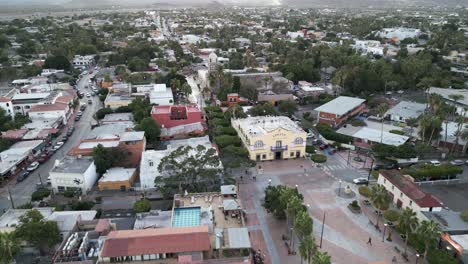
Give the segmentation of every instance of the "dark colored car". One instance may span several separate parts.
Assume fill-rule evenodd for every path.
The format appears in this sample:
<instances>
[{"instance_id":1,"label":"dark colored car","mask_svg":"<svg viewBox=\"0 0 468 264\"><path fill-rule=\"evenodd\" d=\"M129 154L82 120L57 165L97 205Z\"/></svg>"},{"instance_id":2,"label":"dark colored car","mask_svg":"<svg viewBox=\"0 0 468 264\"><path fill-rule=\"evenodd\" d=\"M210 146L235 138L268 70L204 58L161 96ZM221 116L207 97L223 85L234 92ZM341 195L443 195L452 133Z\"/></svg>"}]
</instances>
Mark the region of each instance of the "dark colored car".
<instances>
[{"instance_id":1,"label":"dark colored car","mask_svg":"<svg viewBox=\"0 0 468 264\"><path fill-rule=\"evenodd\" d=\"M319 144L319 148L322 150L329 148L327 147L329 146L325 144L321 144L320 146Z\"/></svg>"},{"instance_id":2,"label":"dark colored car","mask_svg":"<svg viewBox=\"0 0 468 264\"><path fill-rule=\"evenodd\" d=\"M25 170L21 172L17 177L17 183L24 181L29 175L31 173Z\"/></svg>"},{"instance_id":3,"label":"dark colored car","mask_svg":"<svg viewBox=\"0 0 468 264\"><path fill-rule=\"evenodd\" d=\"M48 153L44 153L42 154L41 154L37 160L39 163L43 163L47 161L50 157L50 154Z\"/></svg>"},{"instance_id":4,"label":"dark colored car","mask_svg":"<svg viewBox=\"0 0 468 264\"><path fill-rule=\"evenodd\" d=\"M75 121L79 121L81 118L81 116L76 116L75 119Z\"/></svg>"}]
</instances>

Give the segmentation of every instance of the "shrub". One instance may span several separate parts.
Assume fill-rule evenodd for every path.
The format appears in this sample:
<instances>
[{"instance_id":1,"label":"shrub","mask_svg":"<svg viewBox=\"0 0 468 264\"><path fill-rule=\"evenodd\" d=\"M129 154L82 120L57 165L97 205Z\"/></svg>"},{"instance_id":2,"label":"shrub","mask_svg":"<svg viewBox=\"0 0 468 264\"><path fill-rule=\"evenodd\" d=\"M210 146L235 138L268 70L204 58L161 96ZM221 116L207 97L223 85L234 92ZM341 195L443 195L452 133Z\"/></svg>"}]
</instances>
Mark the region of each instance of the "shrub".
<instances>
[{"instance_id":1,"label":"shrub","mask_svg":"<svg viewBox=\"0 0 468 264\"><path fill-rule=\"evenodd\" d=\"M217 145L221 148L224 148L230 145L239 146L241 146L241 141L239 137L235 136L225 135L221 135L223 136L219 136L215 137L215 141Z\"/></svg>"},{"instance_id":2,"label":"shrub","mask_svg":"<svg viewBox=\"0 0 468 264\"><path fill-rule=\"evenodd\" d=\"M49 196L51 192L49 189L45 188L39 188L39 189L32 193L31 197L31 201L40 201L45 198Z\"/></svg>"},{"instance_id":3,"label":"shrub","mask_svg":"<svg viewBox=\"0 0 468 264\"><path fill-rule=\"evenodd\" d=\"M94 202L88 201L73 201L70 206L73 211L91 210L94 205Z\"/></svg>"},{"instance_id":4,"label":"shrub","mask_svg":"<svg viewBox=\"0 0 468 264\"><path fill-rule=\"evenodd\" d=\"M393 222L397 221L400 215L401 214L397 211L393 210L386 210L383 215L385 219L391 222Z\"/></svg>"},{"instance_id":5,"label":"shrub","mask_svg":"<svg viewBox=\"0 0 468 264\"><path fill-rule=\"evenodd\" d=\"M460 216L463 221L468 222L468 211L464 211L460 213Z\"/></svg>"},{"instance_id":6,"label":"shrub","mask_svg":"<svg viewBox=\"0 0 468 264\"><path fill-rule=\"evenodd\" d=\"M74 197L76 194L77 193L73 190L68 189L64 191L63 194L65 197L70 198Z\"/></svg>"},{"instance_id":7,"label":"shrub","mask_svg":"<svg viewBox=\"0 0 468 264\"><path fill-rule=\"evenodd\" d=\"M407 159L408 158L415 158L417 155L416 149L412 146L409 144L405 144L398 146L399 147L389 145L381 144L376 144L372 146L372 151L379 157L384 158L388 157L403 158Z\"/></svg>"},{"instance_id":8,"label":"shrub","mask_svg":"<svg viewBox=\"0 0 468 264\"><path fill-rule=\"evenodd\" d=\"M379 173L377 170L373 170L372 169L371 174L374 179L378 179Z\"/></svg>"},{"instance_id":9,"label":"shrub","mask_svg":"<svg viewBox=\"0 0 468 264\"><path fill-rule=\"evenodd\" d=\"M463 172L463 167L453 165L449 164L443 164L439 166L435 166L428 164L421 164L423 165L413 166L402 171L408 174L415 178L420 180L426 178L434 180L444 178L452 178L459 174Z\"/></svg>"},{"instance_id":10,"label":"shrub","mask_svg":"<svg viewBox=\"0 0 468 264\"><path fill-rule=\"evenodd\" d=\"M362 120L358 119L354 119L350 122L352 126L357 127L367 126L367 124Z\"/></svg>"},{"instance_id":11,"label":"shrub","mask_svg":"<svg viewBox=\"0 0 468 264\"><path fill-rule=\"evenodd\" d=\"M30 203L26 203L18 206L16 206L16 209L32 209L33 207L34 206Z\"/></svg>"},{"instance_id":12,"label":"shrub","mask_svg":"<svg viewBox=\"0 0 468 264\"><path fill-rule=\"evenodd\" d=\"M388 132L395 134L401 135L405 135L405 132L400 130L391 130Z\"/></svg>"},{"instance_id":13,"label":"shrub","mask_svg":"<svg viewBox=\"0 0 468 264\"><path fill-rule=\"evenodd\" d=\"M371 196L371 192L370 188L369 188L366 186L360 186L358 190L359 194L367 198L369 198Z\"/></svg>"},{"instance_id":14,"label":"shrub","mask_svg":"<svg viewBox=\"0 0 468 264\"><path fill-rule=\"evenodd\" d=\"M306 146L306 153L312 153L310 154L316 153L316 148L313 146Z\"/></svg>"},{"instance_id":15,"label":"shrub","mask_svg":"<svg viewBox=\"0 0 468 264\"><path fill-rule=\"evenodd\" d=\"M143 199L142 200L136 201L133 206L133 210L136 214L137 213L147 212L151 210L151 205L149 200Z\"/></svg>"},{"instance_id":16,"label":"shrub","mask_svg":"<svg viewBox=\"0 0 468 264\"><path fill-rule=\"evenodd\" d=\"M316 127L319 133L324 137L329 140L331 140L346 144L349 144L351 141L352 143L352 137L338 133L332 128L328 125L326 124L318 124Z\"/></svg>"},{"instance_id":17,"label":"shrub","mask_svg":"<svg viewBox=\"0 0 468 264\"><path fill-rule=\"evenodd\" d=\"M358 204L357 200L355 200L349 204L350 207L351 205L351 207L356 209L360 208L359 204Z\"/></svg>"},{"instance_id":18,"label":"shrub","mask_svg":"<svg viewBox=\"0 0 468 264\"><path fill-rule=\"evenodd\" d=\"M311 160L318 163L323 163L327 161L327 157L324 155L319 154L315 154L311 156Z\"/></svg>"},{"instance_id":19,"label":"shrub","mask_svg":"<svg viewBox=\"0 0 468 264\"><path fill-rule=\"evenodd\" d=\"M451 254L445 250L438 249L428 250L428 263L431 264L437 264L441 263L448 264L455 264L459 263L458 259L456 258Z\"/></svg>"}]
</instances>

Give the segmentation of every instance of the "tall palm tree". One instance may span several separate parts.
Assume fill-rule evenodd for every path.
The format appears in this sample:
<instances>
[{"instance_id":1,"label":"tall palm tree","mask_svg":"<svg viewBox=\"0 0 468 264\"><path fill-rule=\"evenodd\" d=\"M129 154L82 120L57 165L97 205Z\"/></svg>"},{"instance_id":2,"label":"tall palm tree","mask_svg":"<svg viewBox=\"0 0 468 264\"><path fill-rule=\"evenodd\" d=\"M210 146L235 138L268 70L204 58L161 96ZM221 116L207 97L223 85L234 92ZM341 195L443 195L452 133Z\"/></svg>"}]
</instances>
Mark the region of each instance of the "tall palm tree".
<instances>
[{"instance_id":1,"label":"tall palm tree","mask_svg":"<svg viewBox=\"0 0 468 264\"><path fill-rule=\"evenodd\" d=\"M379 215L378 213L376 227L380 226L379 225L379 220L382 213L382 211L387 209L390 201L390 198L387 191L383 185L374 185L371 190L371 200L375 207L379 210Z\"/></svg>"},{"instance_id":2,"label":"tall palm tree","mask_svg":"<svg viewBox=\"0 0 468 264\"><path fill-rule=\"evenodd\" d=\"M466 153L468 146L468 128L467 130L466 128L462 130L460 134L460 138L464 141L465 141L465 143L462 151L462 155L464 155Z\"/></svg>"},{"instance_id":3,"label":"tall palm tree","mask_svg":"<svg viewBox=\"0 0 468 264\"><path fill-rule=\"evenodd\" d=\"M415 231L419 223L415 213L412 209L407 207L407 208L403 210L402 214L400 214L398 224L401 229L405 231L405 237L406 235L404 254L407 255L407 247L408 243L409 233Z\"/></svg>"},{"instance_id":4,"label":"tall palm tree","mask_svg":"<svg viewBox=\"0 0 468 264\"><path fill-rule=\"evenodd\" d=\"M302 240L299 246L299 253L301 257L301 264L303 259L305 259L307 263L311 263L312 259L315 254L317 247L315 243L315 239L312 236L308 235L310 236L305 236Z\"/></svg>"},{"instance_id":5,"label":"tall palm tree","mask_svg":"<svg viewBox=\"0 0 468 264\"><path fill-rule=\"evenodd\" d=\"M458 146L459 139L461 134L461 130L463 129L465 118L464 116L466 112L466 108L464 112L462 112L462 115L458 116L455 121L456 121L457 125L457 129L455 133L455 137L456 136L454 144L452 146L451 152L453 152L455 147Z\"/></svg>"},{"instance_id":6,"label":"tall palm tree","mask_svg":"<svg viewBox=\"0 0 468 264\"><path fill-rule=\"evenodd\" d=\"M294 222L297 214L302 208L302 201L296 196L292 196L288 201L286 210L287 222L287 231L289 231L291 221L293 224Z\"/></svg>"},{"instance_id":7,"label":"tall palm tree","mask_svg":"<svg viewBox=\"0 0 468 264\"><path fill-rule=\"evenodd\" d=\"M293 228L295 232L301 241L305 236L311 235L311 234L313 230L313 224L312 219L307 211L308 210L302 210L297 213L297 214L294 221L294 225ZM292 243L291 247L294 251L294 243ZM290 242L295 242L294 241L294 237L292 237Z\"/></svg>"},{"instance_id":8,"label":"tall palm tree","mask_svg":"<svg viewBox=\"0 0 468 264\"><path fill-rule=\"evenodd\" d=\"M14 258L14 256L18 253L20 249L20 245L21 241L20 240L14 232L0 232L0 263L3 263L8 264L12 262Z\"/></svg>"},{"instance_id":9,"label":"tall palm tree","mask_svg":"<svg viewBox=\"0 0 468 264\"><path fill-rule=\"evenodd\" d=\"M383 127L385 114L388 110L389 108L388 104L384 103L384 104L379 105L377 110L381 119L381 138L380 143L384 142L383 141Z\"/></svg>"},{"instance_id":10,"label":"tall palm tree","mask_svg":"<svg viewBox=\"0 0 468 264\"><path fill-rule=\"evenodd\" d=\"M331 256L329 256L327 252L316 251L313 258L313 264L331 264Z\"/></svg>"},{"instance_id":11,"label":"tall palm tree","mask_svg":"<svg viewBox=\"0 0 468 264\"><path fill-rule=\"evenodd\" d=\"M417 230L417 232L424 242L425 244L424 259L426 259L430 244L435 244L437 239L440 237L441 231L439 224L437 223L433 220L427 221L428 220L423 220Z\"/></svg>"}]
</instances>

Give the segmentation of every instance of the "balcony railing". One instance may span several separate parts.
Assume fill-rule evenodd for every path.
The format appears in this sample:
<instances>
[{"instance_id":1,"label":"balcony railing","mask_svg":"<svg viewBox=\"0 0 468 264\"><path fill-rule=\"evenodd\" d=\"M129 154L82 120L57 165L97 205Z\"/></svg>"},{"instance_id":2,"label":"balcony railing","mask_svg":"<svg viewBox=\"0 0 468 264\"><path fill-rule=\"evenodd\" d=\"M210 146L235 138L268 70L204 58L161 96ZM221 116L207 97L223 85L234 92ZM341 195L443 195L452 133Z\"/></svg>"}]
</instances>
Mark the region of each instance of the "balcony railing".
<instances>
[{"instance_id":1,"label":"balcony railing","mask_svg":"<svg viewBox=\"0 0 468 264\"><path fill-rule=\"evenodd\" d=\"M286 145L282 146L271 146L271 151L284 151L288 149L288 146Z\"/></svg>"}]
</instances>

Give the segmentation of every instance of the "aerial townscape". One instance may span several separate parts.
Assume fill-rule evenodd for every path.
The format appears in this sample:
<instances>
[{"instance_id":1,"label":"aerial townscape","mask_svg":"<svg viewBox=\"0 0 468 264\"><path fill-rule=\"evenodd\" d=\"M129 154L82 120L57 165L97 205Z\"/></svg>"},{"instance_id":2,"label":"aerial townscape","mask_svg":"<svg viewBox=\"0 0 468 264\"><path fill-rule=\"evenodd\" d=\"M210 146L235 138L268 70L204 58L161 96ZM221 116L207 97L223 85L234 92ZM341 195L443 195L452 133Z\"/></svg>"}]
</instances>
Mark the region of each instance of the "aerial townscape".
<instances>
[{"instance_id":1,"label":"aerial townscape","mask_svg":"<svg viewBox=\"0 0 468 264\"><path fill-rule=\"evenodd\" d=\"M136 1L112 0L0 0L0 263L99 264L103 263L290 264L392 264L396 263L441 264L468 264L468 1L402 0L330 0L220 1L212 0Z\"/></svg>"}]
</instances>

